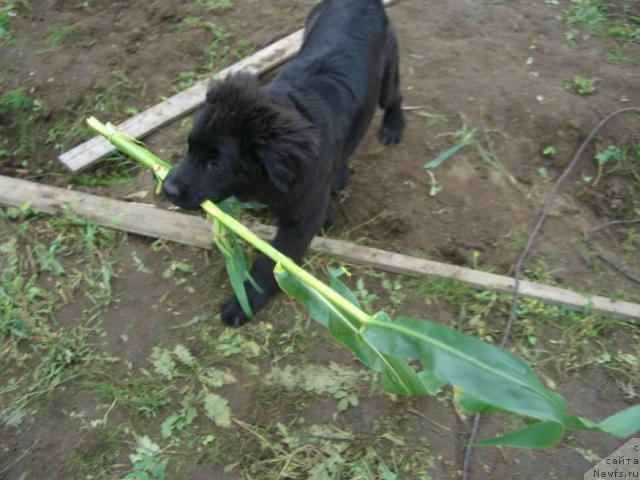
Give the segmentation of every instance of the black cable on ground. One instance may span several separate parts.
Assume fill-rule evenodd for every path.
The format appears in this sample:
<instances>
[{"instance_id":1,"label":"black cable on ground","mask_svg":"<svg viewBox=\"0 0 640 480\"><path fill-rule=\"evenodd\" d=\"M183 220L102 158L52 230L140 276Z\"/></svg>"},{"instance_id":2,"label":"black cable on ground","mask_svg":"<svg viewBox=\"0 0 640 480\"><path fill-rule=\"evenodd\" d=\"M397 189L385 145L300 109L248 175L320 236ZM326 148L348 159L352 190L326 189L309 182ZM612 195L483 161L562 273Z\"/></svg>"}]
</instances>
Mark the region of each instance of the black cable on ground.
<instances>
[{"instance_id":1,"label":"black cable on ground","mask_svg":"<svg viewBox=\"0 0 640 480\"><path fill-rule=\"evenodd\" d=\"M627 112L640 112L640 107L628 107L616 111L608 115L600 121L581 145L571 161L562 174L554 184L547 194L541 214L534 228L529 237L526 245L519 257L516 263L514 276L515 280L513 298L508 321L506 326L500 343L500 347L504 347L511 333L517 314L520 298L520 286L522 271L522 267L532 248L534 242L550 212L556 195L559 188L573 170L597 133L611 120L618 115ZM472 445L474 444L479 428L480 414L476 414L473 423L470 435L465 450L463 465L462 480L468 480L468 476Z\"/></svg>"},{"instance_id":2,"label":"black cable on ground","mask_svg":"<svg viewBox=\"0 0 640 480\"><path fill-rule=\"evenodd\" d=\"M640 218L629 220L619 220L608 222L593 229L588 233L586 241L588 249L596 252L601 260L602 260L618 272L624 275L631 280L637 283L640 283L640 277L629 272L605 255L597 248L593 245L592 238L599 231L615 225L619 225L640 224Z\"/></svg>"}]
</instances>

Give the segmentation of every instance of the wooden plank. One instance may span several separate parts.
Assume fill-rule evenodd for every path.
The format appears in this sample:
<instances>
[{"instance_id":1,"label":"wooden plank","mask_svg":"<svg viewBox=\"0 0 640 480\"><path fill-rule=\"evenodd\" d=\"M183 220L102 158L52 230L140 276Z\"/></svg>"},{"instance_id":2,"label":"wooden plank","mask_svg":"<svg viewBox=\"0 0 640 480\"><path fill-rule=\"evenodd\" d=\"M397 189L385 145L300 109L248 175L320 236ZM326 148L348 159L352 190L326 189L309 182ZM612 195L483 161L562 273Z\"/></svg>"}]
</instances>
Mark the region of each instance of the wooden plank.
<instances>
[{"instance_id":1,"label":"wooden plank","mask_svg":"<svg viewBox=\"0 0 640 480\"><path fill-rule=\"evenodd\" d=\"M144 204L122 201L35 183L23 180L0 176L0 203L17 206L27 203L33 208L52 214L59 214L64 204L69 205L76 214L86 217L100 225L154 238L160 238L184 244L211 249L211 223L202 217L170 211ZM492 289L502 293L512 293L515 283L513 278L353 244L344 241L322 237L315 237L310 248L317 252L328 254L348 263L363 265L394 273L416 276L432 276L454 279L479 290ZM526 281L521 282L521 296L578 310L590 309L594 313L613 316L640 324L640 304L613 300L600 296L590 296L562 288ZM276 231L274 227L262 225L250 225L251 229L263 238L271 239Z\"/></svg>"},{"instance_id":2,"label":"wooden plank","mask_svg":"<svg viewBox=\"0 0 640 480\"><path fill-rule=\"evenodd\" d=\"M154 131L181 116L195 110L204 99L210 79L202 81L129 119L118 125L119 130L133 138L140 138ZM301 44L303 31L299 30L233 65L213 75L212 79L223 79L229 74L243 70L258 74L262 74L276 67L290 58L297 52ZM97 136L60 155L59 160L68 168L73 171L78 171L91 165L106 155L115 151L115 147L102 137Z\"/></svg>"},{"instance_id":3,"label":"wooden plank","mask_svg":"<svg viewBox=\"0 0 640 480\"><path fill-rule=\"evenodd\" d=\"M209 81L222 79L230 74L240 71L246 71L259 75L266 73L285 62L296 54L302 43L304 30L301 29L293 33L221 71L213 75L210 79L204 80L156 105L134 116L117 126L120 131L134 138L140 138L145 136L178 118L196 109L204 99ZM59 159L70 171L78 171L91 165L116 150L114 146L102 137L97 136L60 155ZM384 0L385 5L391 4L395 0Z\"/></svg>"},{"instance_id":4,"label":"wooden plank","mask_svg":"<svg viewBox=\"0 0 640 480\"><path fill-rule=\"evenodd\" d=\"M77 215L85 217L99 225L155 238L162 238L180 243L211 248L211 227L205 219L162 209L149 205L121 201L80 192L53 187L23 180L0 176L0 203L15 206L26 204L37 210L52 214L62 214L62 205L69 205Z\"/></svg>"}]
</instances>

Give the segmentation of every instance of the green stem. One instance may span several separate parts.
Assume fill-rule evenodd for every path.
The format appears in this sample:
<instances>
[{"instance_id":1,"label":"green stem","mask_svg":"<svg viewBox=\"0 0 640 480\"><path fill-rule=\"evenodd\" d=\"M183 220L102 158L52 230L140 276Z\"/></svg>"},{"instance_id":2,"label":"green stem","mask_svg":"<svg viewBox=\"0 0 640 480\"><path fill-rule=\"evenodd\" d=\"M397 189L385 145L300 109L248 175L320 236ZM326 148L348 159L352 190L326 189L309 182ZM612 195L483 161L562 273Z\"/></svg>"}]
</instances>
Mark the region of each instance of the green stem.
<instances>
[{"instance_id":1,"label":"green stem","mask_svg":"<svg viewBox=\"0 0 640 480\"><path fill-rule=\"evenodd\" d=\"M280 252L267 242L257 236L242 224L224 212L211 201L207 200L201 203L201 208L216 219L231 231L252 245L287 271L302 282L318 292L337 308L357 319L362 325L370 321L370 316L361 310L328 286L300 267L290 258ZM104 125L92 116L87 121L88 126L102 136L120 150L153 172L159 182L163 181L171 168L170 164L140 145L134 140L120 132L111 124Z\"/></svg>"}]
</instances>

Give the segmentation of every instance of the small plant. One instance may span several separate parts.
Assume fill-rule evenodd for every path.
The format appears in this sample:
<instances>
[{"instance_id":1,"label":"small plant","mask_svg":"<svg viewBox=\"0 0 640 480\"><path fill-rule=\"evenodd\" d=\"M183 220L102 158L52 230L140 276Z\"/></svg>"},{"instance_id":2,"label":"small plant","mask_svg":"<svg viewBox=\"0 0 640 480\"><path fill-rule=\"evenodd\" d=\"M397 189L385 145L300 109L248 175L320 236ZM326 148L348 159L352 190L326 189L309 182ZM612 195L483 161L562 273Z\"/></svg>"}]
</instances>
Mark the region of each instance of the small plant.
<instances>
[{"instance_id":1,"label":"small plant","mask_svg":"<svg viewBox=\"0 0 640 480\"><path fill-rule=\"evenodd\" d=\"M600 0L572 0L570 7L565 13L567 22L570 26L574 26L578 24L585 24L590 34L595 34L601 33L603 24L607 21L604 7L600 2Z\"/></svg>"},{"instance_id":2,"label":"small plant","mask_svg":"<svg viewBox=\"0 0 640 480\"><path fill-rule=\"evenodd\" d=\"M544 180L548 180L549 178L549 174L546 168L542 167L541 166L538 170L538 173L540 177Z\"/></svg>"},{"instance_id":3,"label":"small plant","mask_svg":"<svg viewBox=\"0 0 640 480\"><path fill-rule=\"evenodd\" d=\"M96 167L89 173L81 173L71 176L71 182L88 187L95 187L100 186L111 187L128 183L137 175L140 170L139 165L124 156L118 152L107 157ZM50 129L50 137L53 135Z\"/></svg>"},{"instance_id":4,"label":"small plant","mask_svg":"<svg viewBox=\"0 0 640 480\"><path fill-rule=\"evenodd\" d=\"M625 158L625 153L617 147L613 146L610 146L605 149L600 151L595 155L595 159L597 164L598 172L596 178L593 183L594 186L597 186L602 176L604 170L604 166L608 163L613 160L617 161L621 161Z\"/></svg>"},{"instance_id":5,"label":"small plant","mask_svg":"<svg viewBox=\"0 0 640 480\"><path fill-rule=\"evenodd\" d=\"M231 48L229 43L231 35L227 30L219 26L210 32L214 35L214 39L204 50L204 54L206 65L209 70L216 68L224 68L230 64L231 60L230 61Z\"/></svg>"},{"instance_id":6,"label":"small plant","mask_svg":"<svg viewBox=\"0 0 640 480\"><path fill-rule=\"evenodd\" d=\"M0 98L0 116L7 116L11 118L10 127L18 132L19 144L19 153L32 153L36 148L35 142L31 134L32 127L38 118L43 107L41 100L30 96L20 89L5 92Z\"/></svg>"},{"instance_id":7,"label":"small plant","mask_svg":"<svg viewBox=\"0 0 640 480\"><path fill-rule=\"evenodd\" d=\"M233 0L196 0L196 4L200 7L207 11L217 10L215 9L227 10L233 8Z\"/></svg>"},{"instance_id":8,"label":"small plant","mask_svg":"<svg viewBox=\"0 0 640 480\"><path fill-rule=\"evenodd\" d=\"M574 76L566 82L566 86L567 90L571 91L580 95L588 95L594 93L596 90L596 78L588 78L580 76Z\"/></svg>"},{"instance_id":9,"label":"small plant","mask_svg":"<svg viewBox=\"0 0 640 480\"><path fill-rule=\"evenodd\" d=\"M190 71L183 71L178 74L177 80L178 86L178 90L181 91L186 89L192 86L199 80L199 76L196 72Z\"/></svg>"},{"instance_id":10,"label":"small plant","mask_svg":"<svg viewBox=\"0 0 640 480\"><path fill-rule=\"evenodd\" d=\"M11 40L12 36L8 29L9 20L17 15L16 7L20 4L24 4L24 0L23 1L7 2L0 6L0 45L1 45L10 40Z\"/></svg>"},{"instance_id":11,"label":"small plant","mask_svg":"<svg viewBox=\"0 0 640 480\"><path fill-rule=\"evenodd\" d=\"M161 451L160 447L156 444L147 436L137 437L137 444L135 453L129 456L133 464L133 468L130 473L123 477L123 480L166 480L166 470L169 460L168 458L164 459L160 458Z\"/></svg>"},{"instance_id":12,"label":"small plant","mask_svg":"<svg viewBox=\"0 0 640 480\"><path fill-rule=\"evenodd\" d=\"M552 158L556 156L557 152L557 151L556 147L549 145L551 146L546 146L541 152L543 156Z\"/></svg>"},{"instance_id":13,"label":"small plant","mask_svg":"<svg viewBox=\"0 0 640 480\"><path fill-rule=\"evenodd\" d=\"M50 32L47 34L46 41L50 52L56 48L61 44L66 41L67 38L73 34L74 28L70 26L65 26Z\"/></svg>"},{"instance_id":14,"label":"small plant","mask_svg":"<svg viewBox=\"0 0 640 480\"><path fill-rule=\"evenodd\" d=\"M617 147L612 145L603 150L601 150L595 155L595 159L598 165L603 166L612 160L622 160L624 157L624 152Z\"/></svg>"},{"instance_id":15,"label":"small plant","mask_svg":"<svg viewBox=\"0 0 640 480\"><path fill-rule=\"evenodd\" d=\"M618 40L632 42L640 42L640 27L636 26L632 26L627 23L617 22L609 28L609 35Z\"/></svg>"}]
</instances>

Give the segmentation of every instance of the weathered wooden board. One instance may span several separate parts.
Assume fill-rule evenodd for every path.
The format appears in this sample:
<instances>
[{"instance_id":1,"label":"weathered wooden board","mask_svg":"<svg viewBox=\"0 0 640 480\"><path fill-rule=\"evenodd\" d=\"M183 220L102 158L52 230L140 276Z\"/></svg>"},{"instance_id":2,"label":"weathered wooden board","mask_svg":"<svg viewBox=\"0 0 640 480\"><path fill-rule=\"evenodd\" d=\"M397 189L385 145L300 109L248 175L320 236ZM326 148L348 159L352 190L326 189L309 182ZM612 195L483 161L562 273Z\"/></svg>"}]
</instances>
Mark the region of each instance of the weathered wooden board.
<instances>
[{"instance_id":1,"label":"weathered wooden board","mask_svg":"<svg viewBox=\"0 0 640 480\"><path fill-rule=\"evenodd\" d=\"M204 99L210 80L204 80L131 118L118 125L119 130L128 135L135 138L140 138L154 131L181 116L195 110ZM302 40L302 30L299 30L264 49L213 75L211 79L221 79L232 73L243 70L261 74L273 69L293 56L298 50ZM95 137L58 156L59 160L68 168L73 171L78 171L91 165L106 155L115 151L115 147L102 137Z\"/></svg>"},{"instance_id":2,"label":"weathered wooden board","mask_svg":"<svg viewBox=\"0 0 640 480\"><path fill-rule=\"evenodd\" d=\"M163 239L204 248L212 248L211 225L209 221L201 217L166 210L138 203L126 202L7 177L0 176L0 203L15 206L29 204L32 208L53 214L61 213L63 204L69 205L77 214L88 218L97 224L145 236ZM312 250L330 255L349 263L363 265L390 272L416 276L434 276L454 279L479 290L492 289L504 293L512 293L515 283L513 278L353 244L344 241L316 236L311 246ZM589 309L594 312L640 323L640 304L612 300L601 296L590 296L560 288L526 281L521 282L521 296L560 305L577 310ZM251 225L252 231L265 238L272 238L275 232L273 227L262 225Z\"/></svg>"}]
</instances>

